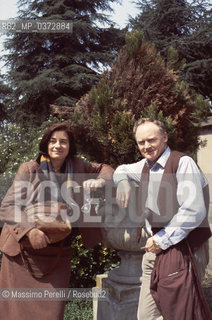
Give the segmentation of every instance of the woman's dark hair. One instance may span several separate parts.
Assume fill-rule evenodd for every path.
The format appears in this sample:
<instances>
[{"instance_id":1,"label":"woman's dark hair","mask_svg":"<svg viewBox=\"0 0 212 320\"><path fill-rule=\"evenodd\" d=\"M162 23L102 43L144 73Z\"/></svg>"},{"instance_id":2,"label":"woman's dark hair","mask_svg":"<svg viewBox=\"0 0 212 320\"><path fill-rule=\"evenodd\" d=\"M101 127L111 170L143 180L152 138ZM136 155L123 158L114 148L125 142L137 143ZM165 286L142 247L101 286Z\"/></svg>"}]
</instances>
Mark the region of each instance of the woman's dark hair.
<instances>
[{"instance_id":1,"label":"woman's dark hair","mask_svg":"<svg viewBox=\"0 0 212 320\"><path fill-rule=\"evenodd\" d=\"M75 141L73 133L69 124L64 122L65 123L58 123L54 124L47 128L39 144L39 150L40 154L48 155L48 146L50 139L52 135L55 131L64 131L67 133L69 140L69 152L68 157L71 158L76 154L76 148Z\"/></svg>"}]
</instances>

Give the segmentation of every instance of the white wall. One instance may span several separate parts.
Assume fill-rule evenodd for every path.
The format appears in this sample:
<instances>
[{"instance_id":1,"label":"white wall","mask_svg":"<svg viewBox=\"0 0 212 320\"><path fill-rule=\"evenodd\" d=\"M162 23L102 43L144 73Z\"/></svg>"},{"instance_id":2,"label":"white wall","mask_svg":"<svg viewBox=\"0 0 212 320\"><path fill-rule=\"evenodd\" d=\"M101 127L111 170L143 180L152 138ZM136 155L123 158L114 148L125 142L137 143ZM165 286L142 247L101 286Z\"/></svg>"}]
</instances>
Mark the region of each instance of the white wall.
<instances>
[{"instance_id":1,"label":"white wall","mask_svg":"<svg viewBox=\"0 0 212 320\"><path fill-rule=\"evenodd\" d=\"M205 146L200 148L197 154L197 160L198 164L207 178L209 184L210 194L210 201L209 216L209 220L211 228L212 230L212 117L209 117L207 123L205 122L203 123L201 132L200 137L202 141L206 140L206 144ZM208 273L212 275L212 236L209 241L210 258L210 262L208 266Z\"/></svg>"}]
</instances>

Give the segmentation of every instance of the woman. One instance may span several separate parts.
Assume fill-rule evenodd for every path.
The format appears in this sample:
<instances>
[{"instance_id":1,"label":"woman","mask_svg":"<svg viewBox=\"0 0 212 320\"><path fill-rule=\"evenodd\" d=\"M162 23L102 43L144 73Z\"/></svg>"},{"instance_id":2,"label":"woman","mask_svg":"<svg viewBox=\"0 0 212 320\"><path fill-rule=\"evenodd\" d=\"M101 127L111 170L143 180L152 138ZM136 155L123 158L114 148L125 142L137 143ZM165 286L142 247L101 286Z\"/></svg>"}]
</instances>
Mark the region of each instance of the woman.
<instances>
[{"instance_id":1,"label":"woman","mask_svg":"<svg viewBox=\"0 0 212 320\"><path fill-rule=\"evenodd\" d=\"M69 204L78 204L80 208L83 203L81 188L94 190L105 186L105 180L112 180L113 169L108 165L86 162L75 156L76 152L74 138L69 126L65 123L52 124L45 133L39 145L40 153L36 161L32 161L21 164L12 185L3 200L0 212L2 216L13 215L16 220L21 216L22 223L11 226L5 224L0 238L0 249L3 253L0 277L0 288L7 288L26 288L26 293L30 298L26 300L27 296L23 292L21 301L9 298L1 302L0 307L1 320L31 320L40 318L47 320L63 320L65 301L58 301L42 300L49 297L34 296L30 288L47 288L46 294L54 288L65 288L69 287L71 250L70 243L74 236L73 232L62 241L52 244L47 235L36 227L33 221L22 224L26 219L24 208L37 202L51 200L55 200ZM85 245L90 246L97 244L100 240L100 232L98 228L91 228L92 222L87 229L81 213L78 222L80 231ZM27 247L22 246L27 239L31 245ZM33 298L42 298L38 302Z\"/></svg>"}]
</instances>

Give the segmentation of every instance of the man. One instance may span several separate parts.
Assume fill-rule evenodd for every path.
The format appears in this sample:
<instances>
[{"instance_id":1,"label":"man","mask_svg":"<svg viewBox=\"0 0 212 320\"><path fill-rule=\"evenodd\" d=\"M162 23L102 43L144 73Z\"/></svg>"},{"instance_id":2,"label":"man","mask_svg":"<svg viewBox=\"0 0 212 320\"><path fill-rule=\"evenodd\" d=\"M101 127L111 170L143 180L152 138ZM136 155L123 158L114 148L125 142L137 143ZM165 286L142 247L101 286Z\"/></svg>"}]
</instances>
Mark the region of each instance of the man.
<instances>
[{"instance_id":1,"label":"man","mask_svg":"<svg viewBox=\"0 0 212 320\"><path fill-rule=\"evenodd\" d=\"M134 128L134 134L140 153L145 158L136 163L118 166L114 174L114 181L117 186L117 201L119 205L126 208L128 204L131 190L129 180L140 182L139 191L140 204L139 211L142 226L150 236L145 246L146 250L142 264L142 282L138 310L138 319L143 320L182 319L194 319L193 311L186 311L189 304L185 297L185 304L181 309L181 313L176 316L177 307L173 306L179 297L180 292L171 287L170 294L167 288L169 284L165 282L163 290L160 279L164 277L162 273L168 270L167 279L171 281L170 286L179 282L174 277L180 277L180 270L175 266L185 269L186 273L184 282L189 281L190 259L188 246L194 252L196 267L201 278L204 274L205 268L208 262L208 254L207 241L211 234L207 221L207 183L192 158L176 151L172 152L167 144L168 136L161 122L147 118L136 121ZM151 281L151 289L155 290L153 299L150 288ZM205 319L199 314L195 319ZM194 305L195 295L190 306ZM163 270L159 269L159 265L164 266ZM192 295L188 291L188 300ZM185 291L182 284L182 294ZM180 267L176 261L180 260ZM188 286L192 286L192 280ZM205 228L198 228L200 226Z\"/></svg>"}]
</instances>

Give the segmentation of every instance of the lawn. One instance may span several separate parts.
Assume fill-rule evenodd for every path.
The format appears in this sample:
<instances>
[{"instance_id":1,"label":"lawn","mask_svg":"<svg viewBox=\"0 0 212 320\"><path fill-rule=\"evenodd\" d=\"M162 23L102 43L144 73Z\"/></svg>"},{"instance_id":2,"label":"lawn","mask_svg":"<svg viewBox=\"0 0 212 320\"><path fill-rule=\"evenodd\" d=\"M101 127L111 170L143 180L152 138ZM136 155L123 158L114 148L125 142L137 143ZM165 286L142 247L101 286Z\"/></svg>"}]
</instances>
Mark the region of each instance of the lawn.
<instances>
[{"instance_id":1,"label":"lawn","mask_svg":"<svg viewBox=\"0 0 212 320\"><path fill-rule=\"evenodd\" d=\"M67 303L65 311L64 320L93 320L93 313L92 306L92 302L91 300L87 301L77 300L75 300L68 303Z\"/></svg>"}]
</instances>

